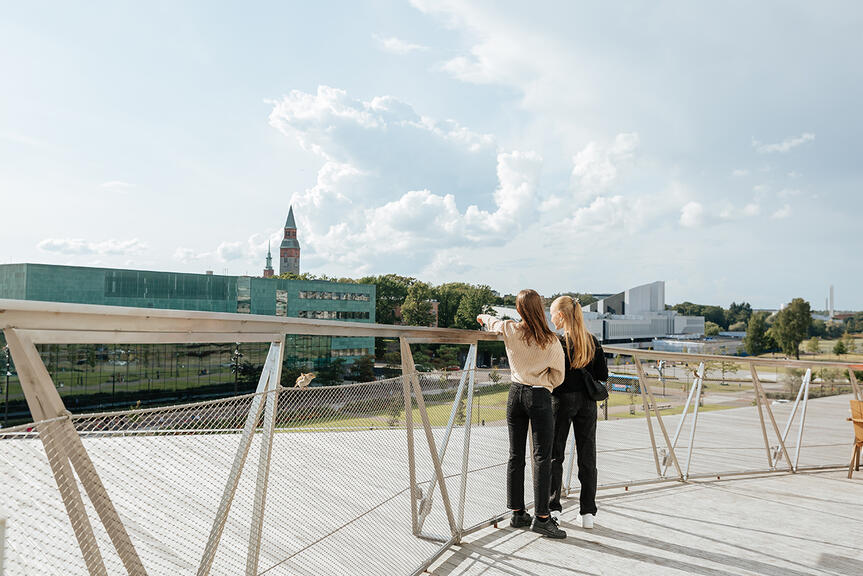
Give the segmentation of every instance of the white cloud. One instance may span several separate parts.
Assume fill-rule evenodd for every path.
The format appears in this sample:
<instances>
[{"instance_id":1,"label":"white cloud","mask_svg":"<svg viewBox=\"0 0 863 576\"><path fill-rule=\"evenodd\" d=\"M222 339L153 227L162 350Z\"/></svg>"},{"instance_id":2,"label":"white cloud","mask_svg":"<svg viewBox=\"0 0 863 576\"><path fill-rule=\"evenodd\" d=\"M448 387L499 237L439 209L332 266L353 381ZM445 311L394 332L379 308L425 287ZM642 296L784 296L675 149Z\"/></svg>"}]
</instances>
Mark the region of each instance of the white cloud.
<instances>
[{"instance_id":1,"label":"white cloud","mask_svg":"<svg viewBox=\"0 0 863 576\"><path fill-rule=\"evenodd\" d=\"M620 166L631 159L639 144L639 137L637 133L621 133L616 136L612 144L604 147L596 142L591 142L573 157L572 183L577 199L584 201L589 199L599 192L610 187L618 178Z\"/></svg>"},{"instance_id":2,"label":"white cloud","mask_svg":"<svg viewBox=\"0 0 863 576\"><path fill-rule=\"evenodd\" d=\"M755 149L761 153L775 153L773 152L783 153L787 152L796 147L811 141L815 140L815 133L805 132L800 135L801 136L786 139L778 143L768 144L764 144L759 141L753 139L752 144Z\"/></svg>"},{"instance_id":3,"label":"white cloud","mask_svg":"<svg viewBox=\"0 0 863 576\"><path fill-rule=\"evenodd\" d=\"M680 213L680 224L685 227L690 228L694 228L700 226L703 222L704 209L702 204L698 202L692 201L684 205Z\"/></svg>"},{"instance_id":4,"label":"white cloud","mask_svg":"<svg viewBox=\"0 0 863 576\"><path fill-rule=\"evenodd\" d=\"M791 215L792 211L790 204L786 204L774 212L771 216L772 219L783 219L787 218Z\"/></svg>"},{"instance_id":5,"label":"white cloud","mask_svg":"<svg viewBox=\"0 0 863 576\"><path fill-rule=\"evenodd\" d=\"M744 216L750 216L748 217L756 216L760 214L761 208L760 204L756 202L750 202L744 206L742 212Z\"/></svg>"},{"instance_id":6,"label":"white cloud","mask_svg":"<svg viewBox=\"0 0 863 576\"><path fill-rule=\"evenodd\" d=\"M212 256L212 253L208 252L200 252L189 248L179 247L173 252L172 258L177 261L186 264L206 259Z\"/></svg>"},{"instance_id":7,"label":"white cloud","mask_svg":"<svg viewBox=\"0 0 863 576\"><path fill-rule=\"evenodd\" d=\"M107 190L124 191L129 189L134 188L134 184L129 183L124 181L116 180L108 181L102 183L100 187Z\"/></svg>"},{"instance_id":8,"label":"white cloud","mask_svg":"<svg viewBox=\"0 0 863 576\"><path fill-rule=\"evenodd\" d=\"M732 176L737 177L741 177L746 176L751 172L747 169L734 169L732 172Z\"/></svg>"},{"instance_id":9,"label":"white cloud","mask_svg":"<svg viewBox=\"0 0 863 576\"><path fill-rule=\"evenodd\" d=\"M798 189L783 189L777 193L778 198L787 199L799 196L802 192Z\"/></svg>"},{"instance_id":10,"label":"white cloud","mask_svg":"<svg viewBox=\"0 0 863 576\"><path fill-rule=\"evenodd\" d=\"M420 52L430 50L427 46L407 42L395 37L391 37L385 38L373 33L373 37L384 51L399 55L404 55L413 52Z\"/></svg>"},{"instance_id":11,"label":"white cloud","mask_svg":"<svg viewBox=\"0 0 863 576\"><path fill-rule=\"evenodd\" d=\"M94 242L81 239L70 239L48 238L39 242L37 246L41 251L66 255L138 255L147 249L147 244L136 238L128 240L118 240L112 239L100 242Z\"/></svg>"}]
</instances>

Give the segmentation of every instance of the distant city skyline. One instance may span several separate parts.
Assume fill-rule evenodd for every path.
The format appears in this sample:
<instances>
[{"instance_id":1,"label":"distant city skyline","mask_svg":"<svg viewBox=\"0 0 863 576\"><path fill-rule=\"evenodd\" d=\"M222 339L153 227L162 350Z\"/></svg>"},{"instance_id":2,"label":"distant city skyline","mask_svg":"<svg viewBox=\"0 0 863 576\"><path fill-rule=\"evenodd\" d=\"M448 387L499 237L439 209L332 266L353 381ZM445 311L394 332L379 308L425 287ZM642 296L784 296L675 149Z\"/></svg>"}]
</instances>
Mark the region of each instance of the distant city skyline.
<instances>
[{"instance_id":1,"label":"distant city skyline","mask_svg":"<svg viewBox=\"0 0 863 576\"><path fill-rule=\"evenodd\" d=\"M858 163L863 77L856 72L863 7L851 1L822 6L806 2L706 5L683 2L622 5L416 0L409 2L233 5L207 2L67 5L61 2L6 5L0 25L0 211L0 261L260 275L269 248L281 245L286 212L293 204L304 272L350 277L396 273L438 284L451 281L487 284L504 294L530 286L546 294L564 291L613 293L622 287L665 279L667 301L722 305L745 300L757 308L776 308L798 296L820 309L833 285L836 311L863 309L860 216L863 212L863 167Z\"/></svg>"}]
</instances>

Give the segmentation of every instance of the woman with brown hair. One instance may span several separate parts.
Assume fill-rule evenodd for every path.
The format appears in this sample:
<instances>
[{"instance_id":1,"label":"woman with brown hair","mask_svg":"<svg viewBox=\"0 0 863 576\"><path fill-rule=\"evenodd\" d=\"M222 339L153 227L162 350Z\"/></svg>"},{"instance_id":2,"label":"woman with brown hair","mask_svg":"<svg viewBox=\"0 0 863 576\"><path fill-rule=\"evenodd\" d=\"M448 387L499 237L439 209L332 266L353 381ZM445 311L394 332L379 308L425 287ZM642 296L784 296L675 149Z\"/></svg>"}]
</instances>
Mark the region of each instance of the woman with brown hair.
<instances>
[{"instance_id":1,"label":"woman with brown hair","mask_svg":"<svg viewBox=\"0 0 863 576\"><path fill-rule=\"evenodd\" d=\"M580 512L583 528L593 528L597 508L595 499L597 482L596 455L596 438L597 404L588 394L585 371L597 382L605 382L608 377L608 369L603 350L597 339L587 330L580 304L569 296L561 296L553 302L550 309L552 322L558 330L563 330L562 342L566 351L567 359L564 382L554 390L552 400L555 423L551 468L551 496L549 506L552 514L557 515L562 509L560 501L562 486L562 474L565 448L570 428L574 429L577 453L578 475L580 483Z\"/></svg>"},{"instance_id":2,"label":"woman with brown hair","mask_svg":"<svg viewBox=\"0 0 863 576\"><path fill-rule=\"evenodd\" d=\"M507 505L513 512L511 527L531 526L531 530L551 538L565 538L566 534L550 515L548 506L551 486L551 456L554 428L551 391L563 381L565 359L560 342L547 324L542 299L535 290L520 291L516 299L516 309L522 321L501 320L486 314L479 315L476 320L491 332L502 334L511 371L511 385L508 398L506 419L508 427L510 451L507 468ZM533 484L536 519L532 519L525 509L524 494L524 472L528 425L532 431L534 468Z\"/></svg>"}]
</instances>

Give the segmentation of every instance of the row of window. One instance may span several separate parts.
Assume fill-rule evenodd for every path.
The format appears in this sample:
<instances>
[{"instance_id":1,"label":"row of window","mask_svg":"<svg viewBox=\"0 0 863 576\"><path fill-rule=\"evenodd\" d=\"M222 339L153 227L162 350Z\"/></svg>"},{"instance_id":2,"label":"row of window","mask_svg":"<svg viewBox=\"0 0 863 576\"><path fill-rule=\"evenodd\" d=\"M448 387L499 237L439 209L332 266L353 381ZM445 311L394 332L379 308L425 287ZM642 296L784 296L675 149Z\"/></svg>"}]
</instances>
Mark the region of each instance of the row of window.
<instances>
[{"instance_id":1,"label":"row of window","mask_svg":"<svg viewBox=\"0 0 863 576\"><path fill-rule=\"evenodd\" d=\"M108 270L105 274L104 296L111 298L142 298L204 300L227 300L229 292L229 278L222 276L205 276L176 273L122 270Z\"/></svg>"},{"instance_id":2,"label":"row of window","mask_svg":"<svg viewBox=\"0 0 863 576\"><path fill-rule=\"evenodd\" d=\"M331 350L331 357L353 357L370 355L370 352L368 348L352 348L348 349L335 349Z\"/></svg>"},{"instance_id":3,"label":"row of window","mask_svg":"<svg viewBox=\"0 0 863 576\"><path fill-rule=\"evenodd\" d=\"M353 311L336 311L314 310L303 310L298 312L298 317L301 318L317 319L340 320L368 320L370 317L370 313L366 311L365 312Z\"/></svg>"},{"instance_id":4,"label":"row of window","mask_svg":"<svg viewBox=\"0 0 863 576\"><path fill-rule=\"evenodd\" d=\"M353 292L341 292L319 291L299 291L299 298L304 299L342 300L367 301L366 302L370 300L370 295L365 293Z\"/></svg>"}]
</instances>

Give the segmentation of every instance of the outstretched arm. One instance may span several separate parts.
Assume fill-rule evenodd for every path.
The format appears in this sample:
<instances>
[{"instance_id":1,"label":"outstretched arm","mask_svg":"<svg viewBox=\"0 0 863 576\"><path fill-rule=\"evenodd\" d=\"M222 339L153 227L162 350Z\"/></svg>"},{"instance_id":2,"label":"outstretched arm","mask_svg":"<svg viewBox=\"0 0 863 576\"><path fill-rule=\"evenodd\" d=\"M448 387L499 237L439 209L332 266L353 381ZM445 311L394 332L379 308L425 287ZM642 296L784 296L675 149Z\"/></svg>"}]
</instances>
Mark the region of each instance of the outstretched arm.
<instances>
[{"instance_id":1,"label":"outstretched arm","mask_svg":"<svg viewBox=\"0 0 863 576\"><path fill-rule=\"evenodd\" d=\"M481 314L476 317L479 324L486 327L487 331L495 333L503 333L504 321L488 314Z\"/></svg>"}]
</instances>

